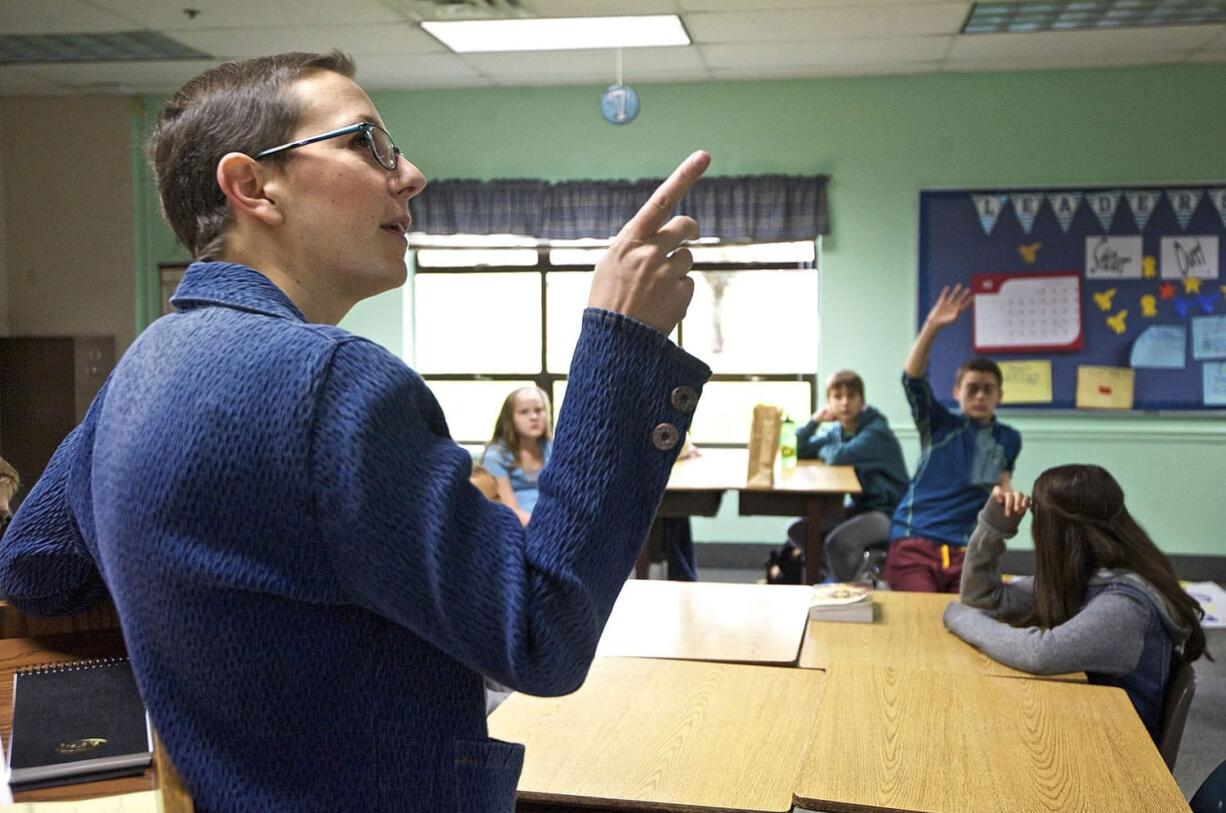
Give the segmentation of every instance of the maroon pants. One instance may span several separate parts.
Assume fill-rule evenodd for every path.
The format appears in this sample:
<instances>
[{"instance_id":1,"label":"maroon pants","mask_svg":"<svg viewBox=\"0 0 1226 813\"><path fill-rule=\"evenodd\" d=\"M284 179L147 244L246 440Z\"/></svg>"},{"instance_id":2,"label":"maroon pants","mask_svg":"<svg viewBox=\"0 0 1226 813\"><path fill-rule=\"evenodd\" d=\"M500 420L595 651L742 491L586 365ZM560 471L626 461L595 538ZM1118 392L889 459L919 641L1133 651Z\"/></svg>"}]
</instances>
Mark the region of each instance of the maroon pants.
<instances>
[{"instance_id":1,"label":"maroon pants","mask_svg":"<svg viewBox=\"0 0 1226 813\"><path fill-rule=\"evenodd\" d=\"M958 592L966 547L949 545L927 539L911 537L898 539L890 544L885 566L884 577L892 590L918 592Z\"/></svg>"}]
</instances>

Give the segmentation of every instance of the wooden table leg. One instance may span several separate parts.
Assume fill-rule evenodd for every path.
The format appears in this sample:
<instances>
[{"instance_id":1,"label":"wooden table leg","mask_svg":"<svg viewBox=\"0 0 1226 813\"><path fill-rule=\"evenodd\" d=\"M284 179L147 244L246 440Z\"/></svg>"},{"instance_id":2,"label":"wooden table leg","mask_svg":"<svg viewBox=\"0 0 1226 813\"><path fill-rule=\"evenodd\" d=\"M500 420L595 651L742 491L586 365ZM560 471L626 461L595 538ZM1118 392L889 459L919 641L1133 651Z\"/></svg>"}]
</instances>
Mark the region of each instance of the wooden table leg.
<instances>
[{"instance_id":1,"label":"wooden table leg","mask_svg":"<svg viewBox=\"0 0 1226 813\"><path fill-rule=\"evenodd\" d=\"M807 527L805 541L805 584L815 584L821 581L821 568L823 549L822 521L824 498L820 495L815 495L807 501L806 510Z\"/></svg>"}]
</instances>

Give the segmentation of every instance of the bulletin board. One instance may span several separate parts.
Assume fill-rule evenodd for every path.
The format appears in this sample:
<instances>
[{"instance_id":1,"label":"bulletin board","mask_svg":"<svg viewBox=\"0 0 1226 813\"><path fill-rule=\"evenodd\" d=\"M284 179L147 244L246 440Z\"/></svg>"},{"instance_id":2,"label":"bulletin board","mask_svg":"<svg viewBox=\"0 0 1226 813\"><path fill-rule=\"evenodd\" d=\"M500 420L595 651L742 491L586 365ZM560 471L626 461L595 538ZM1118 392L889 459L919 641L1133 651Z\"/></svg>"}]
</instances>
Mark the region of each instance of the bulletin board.
<instances>
[{"instance_id":1,"label":"bulletin board","mask_svg":"<svg viewBox=\"0 0 1226 813\"><path fill-rule=\"evenodd\" d=\"M918 328L944 286L961 284L974 290L974 307L938 336L930 356L929 375L937 398L951 406L954 373L961 363L976 354L993 358L1006 369L1005 408L1044 410L1158 410L1176 412L1226 411L1226 183L1209 185L982 189L921 191L919 213Z\"/></svg>"}]
</instances>

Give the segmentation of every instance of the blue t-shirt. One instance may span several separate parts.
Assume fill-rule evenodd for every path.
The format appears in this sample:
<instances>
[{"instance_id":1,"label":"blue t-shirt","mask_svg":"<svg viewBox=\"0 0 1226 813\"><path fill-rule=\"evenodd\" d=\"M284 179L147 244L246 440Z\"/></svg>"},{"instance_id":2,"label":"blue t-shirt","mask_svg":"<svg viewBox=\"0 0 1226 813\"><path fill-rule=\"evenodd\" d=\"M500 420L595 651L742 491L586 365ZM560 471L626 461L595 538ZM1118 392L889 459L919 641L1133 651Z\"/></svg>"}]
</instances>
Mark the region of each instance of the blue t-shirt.
<instances>
[{"instance_id":1,"label":"blue t-shirt","mask_svg":"<svg viewBox=\"0 0 1226 813\"><path fill-rule=\"evenodd\" d=\"M509 449L500 441L489 445L484 453L482 464L493 476L508 478L521 510L531 514L539 497L538 479L541 471L549 462L551 450L551 442L544 438L540 443L542 462L542 469L529 473L525 472L515 459Z\"/></svg>"},{"instance_id":2,"label":"blue t-shirt","mask_svg":"<svg viewBox=\"0 0 1226 813\"><path fill-rule=\"evenodd\" d=\"M893 517L890 539L917 537L960 546L966 545L975 527L979 511L1004 470L1012 472L1021 449L1021 436L1015 429L994 419L989 425L984 426L963 415L953 413L935 399L926 377L913 378L903 373L903 386L920 436L921 454L915 474Z\"/></svg>"}]
</instances>

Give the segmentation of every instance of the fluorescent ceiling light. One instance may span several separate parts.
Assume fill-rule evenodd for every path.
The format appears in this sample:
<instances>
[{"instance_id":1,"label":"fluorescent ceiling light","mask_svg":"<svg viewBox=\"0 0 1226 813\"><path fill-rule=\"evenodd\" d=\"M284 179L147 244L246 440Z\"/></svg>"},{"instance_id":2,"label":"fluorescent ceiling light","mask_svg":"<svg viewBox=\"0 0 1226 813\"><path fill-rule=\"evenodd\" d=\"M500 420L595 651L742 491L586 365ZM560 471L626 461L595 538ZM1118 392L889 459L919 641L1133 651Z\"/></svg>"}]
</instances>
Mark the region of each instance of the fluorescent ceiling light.
<instances>
[{"instance_id":1,"label":"fluorescent ceiling light","mask_svg":"<svg viewBox=\"0 0 1226 813\"><path fill-rule=\"evenodd\" d=\"M663 15L448 21L424 21L421 27L455 52L537 51L669 46L685 46L691 42L677 14Z\"/></svg>"}]
</instances>

